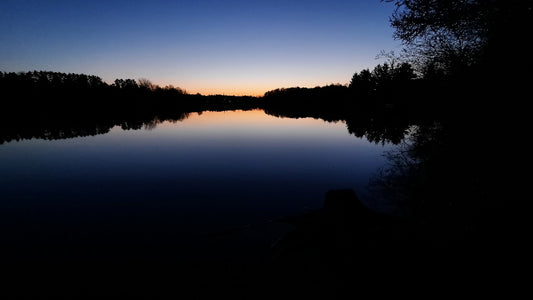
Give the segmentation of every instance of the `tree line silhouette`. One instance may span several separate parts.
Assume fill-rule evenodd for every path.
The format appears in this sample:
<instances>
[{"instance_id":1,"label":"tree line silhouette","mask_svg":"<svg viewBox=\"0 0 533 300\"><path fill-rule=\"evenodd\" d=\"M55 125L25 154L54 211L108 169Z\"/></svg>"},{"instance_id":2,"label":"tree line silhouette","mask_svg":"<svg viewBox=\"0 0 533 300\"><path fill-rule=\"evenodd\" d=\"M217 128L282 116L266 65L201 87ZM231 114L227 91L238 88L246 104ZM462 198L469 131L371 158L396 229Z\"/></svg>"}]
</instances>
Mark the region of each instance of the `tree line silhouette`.
<instances>
[{"instance_id":1,"label":"tree line silhouette","mask_svg":"<svg viewBox=\"0 0 533 300\"><path fill-rule=\"evenodd\" d=\"M192 112L233 110L237 109L246 110L257 108L256 97L219 95L205 96L198 94L188 94L182 89L171 86L160 87L145 79L117 79L111 84L105 83L100 77L91 75L42 71L30 72L0 72L0 89L3 95L0 112L0 143L16 140L36 138L58 139L107 133L113 126L120 126L124 129L140 129L154 123L154 120L165 121L175 121L184 119Z\"/></svg>"},{"instance_id":2,"label":"tree line silhouette","mask_svg":"<svg viewBox=\"0 0 533 300\"><path fill-rule=\"evenodd\" d=\"M398 73L395 66L391 67L387 63L376 66L368 81L360 80L357 73L349 86L339 84L312 88L282 88L266 92L263 97L188 94L185 90L171 86L160 87L152 83L147 79L117 79L111 84L105 83L100 77L92 75L39 71L12 73L0 72L0 88L7 97L3 102L0 135L0 143L16 140L36 138L49 139L59 139L107 133L113 126L119 126L125 129L149 128L162 121L178 121L186 119L190 112L262 109L267 113L275 116L296 118L311 117L328 121L347 121L349 132L359 137L367 136L374 142L398 142L412 122L407 120L404 115L397 113L401 107L392 105L384 99L385 90L394 88L407 78L392 74ZM400 129L384 134L385 128L391 126ZM372 89L362 91L367 84L372 84ZM401 68L411 69L405 63ZM369 70L362 70L362 77ZM383 99L379 103L376 99Z\"/></svg>"}]
</instances>

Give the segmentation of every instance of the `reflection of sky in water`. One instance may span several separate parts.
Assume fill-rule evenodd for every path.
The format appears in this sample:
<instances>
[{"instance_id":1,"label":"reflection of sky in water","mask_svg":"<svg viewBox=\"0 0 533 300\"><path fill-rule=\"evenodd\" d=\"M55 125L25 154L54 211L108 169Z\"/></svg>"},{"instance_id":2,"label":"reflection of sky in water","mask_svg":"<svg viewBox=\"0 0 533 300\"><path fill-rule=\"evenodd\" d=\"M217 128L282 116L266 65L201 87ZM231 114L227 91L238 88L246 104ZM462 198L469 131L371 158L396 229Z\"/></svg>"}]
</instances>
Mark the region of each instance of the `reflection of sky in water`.
<instances>
[{"instance_id":1,"label":"reflection of sky in water","mask_svg":"<svg viewBox=\"0 0 533 300\"><path fill-rule=\"evenodd\" d=\"M238 112L205 112L201 115L191 114L190 118L176 123L164 122L151 130L124 130L115 127L106 135L53 141L35 140L8 143L0 146L0 188L3 194L4 213L25 218L80 218L90 222L108 222L113 219L129 222L159 222L162 218L175 225L191 225L208 230L232 225L258 222L282 216L300 213L306 208L321 208L325 193L330 189L352 188L361 195L369 177L384 161L382 154L389 146L376 145L348 134L344 123L327 123L321 120L278 118L256 111ZM179 227L186 231L192 227Z\"/></svg>"}]
</instances>

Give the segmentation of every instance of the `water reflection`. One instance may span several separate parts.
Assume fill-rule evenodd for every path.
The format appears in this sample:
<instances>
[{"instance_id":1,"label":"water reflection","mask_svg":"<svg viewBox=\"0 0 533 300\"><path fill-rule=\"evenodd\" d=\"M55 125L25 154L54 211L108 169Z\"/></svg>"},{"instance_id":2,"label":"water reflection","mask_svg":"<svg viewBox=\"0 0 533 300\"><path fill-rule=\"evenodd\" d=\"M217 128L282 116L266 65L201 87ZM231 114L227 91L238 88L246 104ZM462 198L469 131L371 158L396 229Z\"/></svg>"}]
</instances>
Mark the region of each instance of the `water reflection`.
<instances>
[{"instance_id":1,"label":"water reflection","mask_svg":"<svg viewBox=\"0 0 533 300\"><path fill-rule=\"evenodd\" d=\"M105 118L89 119L85 118L77 119L26 119L10 126L6 126L0 129L0 144L23 140L36 139L53 140L100 135L109 133L112 128L118 126L124 130L151 130L165 122L174 124L189 118L191 112L168 112L164 115L150 115L140 116L130 115L125 118ZM349 133L359 138L365 138L371 142L384 144L388 143L399 144L412 123L404 118L396 118L371 114L357 114L353 113L347 116L343 114L333 118L327 115L297 111L291 111L267 109L264 112L270 115L282 118L292 118L296 119L307 118L319 119L328 122L344 122ZM263 113L262 109L251 110L244 111ZM233 122L230 117L225 119L227 123ZM199 111L194 114L200 114L211 111ZM260 118L251 123L258 122Z\"/></svg>"},{"instance_id":2,"label":"water reflection","mask_svg":"<svg viewBox=\"0 0 533 300\"><path fill-rule=\"evenodd\" d=\"M61 247L67 244L88 255L86 248L99 255L112 255L103 245L114 245L127 252L141 245L165 246L168 251L176 251L187 237L224 230L245 224L255 224L321 207L325 193L331 189L349 188L363 191L370 175L385 161L381 154L393 145L372 143L363 138L355 138L347 133L344 121L335 123L309 118L284 118L268 115L260 110L180 114L172 118L154 118L149 121L125 122L98 127L100 123L93 123L95 130L90 133L107 133L67 139L65 131L51 131L59 134L47 136L58 140L34 139L0 145L0 185L2 196L0 219L5 228L11 229L4 233L3 242L17 246L13 253L36 254L30 249L43 243L51 247L43 254L68 255ZM87 132L81 130L67 131L73 134Z\"/></svg>"},{"instance_id":3,"label":"water reflection","mask_svg":"<svg viewBox=\"0 0 533 300\"><path fill-rule=\"evenodd\" d=\"M501 208L501 189L502 181L498 177L500 168L496 168L496 150L487 148L484 142L492 133L479 125L457 126L444 122L433 123L412 127L407 137L396 147L385 152L387 163L370 180L370 188L374 199L395 214L410 221L412 225L412 241L419 239L431 246L427 249L445 249L449 251L465 250L472 251L486 251L487 243L492 243L492 239L502 239L503 230L509 221L507 212Z\"/></svg>"},{"instance_id":4,"label":"water reflection","mask_svg":"<svg viewBox=\"0 0 533 300\"><path fill-rule=\"evenodd\" d=\"M114 118L106 119L102 118L94 119L51 119L47 118L43 119L35 119L23 120L19 123L3 127L0 131L0 144L16 141L34 139L55 140L99 135L108 133L113 127L118 126L125 130L138 130L143 129L147 130L155 128L159 124L164 121L176 123L189 117L189 113L183 112L179 112L163 118L156 116L123 119L119 118L115 119Z\"/></svg>"},{"instance_id":5,"label":"water reflection","mask_svg":"<svg viewBox=\"0 0 533 300\"><path fill-rule=\"evenodd\" d=\"M364 193L369 179L386 161L385 152L394 150L405 132L409 132L410 122L381 116L355 115L333 118L304 112L284 114L282 110L239 110L235 111L205 111L106 121L81 121L68 126L62 121L56 123L55 131L32 125L30 130L13 130L9 136L19 138L0 145L0 188L2 195L0 202L0 245L10 260L69 263L74 260L76 268L83 270L96 262L97 268L108 270L110 265L128 266L137 270L145 262L145 274L153 274L171 266L172 274L177 270L199 270L195 277L187 273L191 282L205 282L205 275L217 270L231 270L247 264L258 274L266 270L264 262L270 262L273 245L293 229L292 224L277 221L281 218L317 211L324 206L324 197L329 191L338 189L356 191L359 199L374 210L384 209ZM320 263L316 256L299 255L322 249L331 254L332 247L316 248L316 236L307 235L311 245L286 243L281 258L296 262L312 257L312 263ZM267 277L288 274L283 267L261 275ZM210 275L223 284L234 281L226 276Z\"/></svg>"}]
</instances>

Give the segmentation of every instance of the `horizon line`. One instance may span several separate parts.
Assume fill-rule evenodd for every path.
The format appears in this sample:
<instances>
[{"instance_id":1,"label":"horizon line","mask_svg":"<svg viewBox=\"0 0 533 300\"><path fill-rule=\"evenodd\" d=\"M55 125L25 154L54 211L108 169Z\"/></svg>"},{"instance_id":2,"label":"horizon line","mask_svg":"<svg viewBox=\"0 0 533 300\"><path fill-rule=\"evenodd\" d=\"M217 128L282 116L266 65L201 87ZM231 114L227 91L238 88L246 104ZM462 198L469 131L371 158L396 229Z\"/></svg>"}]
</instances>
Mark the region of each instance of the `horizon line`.
<instances>
[{"instance_id":1,"label":"horizon line","mask_svg":"<svg viewBox=\"0 0 533 300\"><path fill-rule=\"evenodd\" d=\"M141 79L150 81L151 83L160 88L164 88L170 86L174 87L174 88L183 90L186 94L191 95L214 96L222 96L245 97L263 97L265 93L278 89L301 88L306 88L310 89L320 87L335 85L348 86L348 83L332 83L320 85L308 86L297 85L291 86L286 86L271 88L266 88L261 92L249 92L251 93L243 92L238 93L216 92L209 92L209 91L217 88L209 87L192 90L189 90L180 85L170 84L157 83L146 77L131 78L125 77L123 78L105 79L101 76L96 74L81 73L75 72L67 72L52 70L42 70L32 69L34 70L20 71L6 71L0 70L0 72L7 73L19 73L42 72L46 72L68 74L74 74L90 76L95 76L99 78L108 85L113 85L115 80L122 80L131 79L138 83Z\"/></svg>"}]
</instances>

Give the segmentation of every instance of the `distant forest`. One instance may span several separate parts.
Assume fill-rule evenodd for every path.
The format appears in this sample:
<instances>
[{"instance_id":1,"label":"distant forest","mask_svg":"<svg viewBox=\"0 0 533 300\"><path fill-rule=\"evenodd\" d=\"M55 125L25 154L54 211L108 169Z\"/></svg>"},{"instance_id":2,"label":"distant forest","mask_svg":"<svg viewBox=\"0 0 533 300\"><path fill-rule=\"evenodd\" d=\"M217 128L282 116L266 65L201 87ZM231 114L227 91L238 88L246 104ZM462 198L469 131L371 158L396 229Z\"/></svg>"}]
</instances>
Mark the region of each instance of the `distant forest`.
<instances>
[{"instance_id":1,"label":"distant forest","mask_svg":"<svg viewBox=\"0 0 533 300\"><path fill-rule=\"evenodd\" d=\"M266 92L262 97L189 94L181 88L170 86L160 87L145 79L117 79L110 85L97 76L44 71L18 72L0 72L0 90L2 94L0 105L0 142L32 138L62 138L106 132L116 124L125 129L137 129L160 120L182 120L188 113L206 111L263 109L269 114L282 117L311 117L332 121L345 120L351 132L355 132L357 127L374 128L387 124L417 124L435 120L460 126L484 123L487 127L493 121L523 111L523 95L530 92L525 89L531 82L531 63L528 59L522 64L511 62L511 58L527 49L532 23L532 1L463 1L385 0L395 4L398 9L389 19L395 31L394 36L404 44L404 50L399 54L382 52L379 56L387 61L371 69L360 70L354 73L349 83L310 88L302 87L281 88Z\"/></svg>"},{"instance_id":2,"label":"distant forest","mask_svg":"<svg viewBox=\"0 0 533 300\"><path fill-rule=\"evenodd\" d=\"M257 98L219 95L210 96L192 95L178 88L167 86L162 88L145 79L116 79L113 84L107 84L100 77L91 75L41 71L9 73L0 72L0 89L3 95L0 112L0 143L12 140L39 138L49 139L66 138L99 134L108 132L113 126L120 126L124 129L138 129L155 124L160 120L182 120L191 112L199 112L209 110L218 111L232 109L247 109L257 108Z\"/></svg>"},{"instance_id":3,"label":"distant forest","mask_svg":"<svg viewBox=\"0 0 533 300\"><path fill-rule=\"evenodd\" d=\"M109 85L99 77L92 75L39 71L12 73L0 72L0 89L4 95L9 95L2 104L1 116L0 143L13 140L37 138L52 139L91 135L105 133L115 126L120 126L124 129L149 128L162 121L182 121L190 112L262 109L267 113L275 116L296 118L311 117L328 121L346 121L349 131L359 137L365 136L376 142L399 142L410 125L433 118L437 109L430 113L429 105L424 108L424 90L433 85L427 80L418 78L412 66L408 63L396 64L393 59L377 66L371 71L367 69L354 74L349 85L332 85L310 88L297 87L276 89L265 93L263 97L189 94L182 89L171 86L161 87L152 83L147 79L117 79ZM418 89L417 95L413 96L410 91ZM433 106L438 101L431 101Z\"/></svg>"},{"instance_id":4,"label":"distant forest","mask_svg":"<svg viewBox=\"0 0 533 300\"><path fill-rule=\"evenodd\" d=\"M398 118L397 109L402 107L387 102L384 107L371 100L383 97L374 95L379 89L364 91L355 84L348 86L338 85L310 88L297 88L278 89L268 92L262 97L188 94L184 90L170 86L162 87L152 84L148 79L116 79L113 84L106 84L100 77L91 75L41 71L9 73L0 72L0 89L6 97L2 104L0 124L0 143L16 140L36 138L47 139L58 139L107 133L115 125L127 130L132 129L151 128L161 121L181 121L193 112L235 110L264 109L266 113L280 117L291 117L295 118L308 117L318 118L328 121L347 121L349 131L359 137L365 136L374 142L399 141L410 124L406 117ZM394 78L389 82L375 81L376 86L397 86L406 78L398 79ZM385 127L391 127L392 123L396 123L394 131L383 132ZM375 69L395 70L386 64Z\"/></svg>"}]
</instances>

